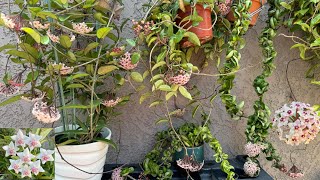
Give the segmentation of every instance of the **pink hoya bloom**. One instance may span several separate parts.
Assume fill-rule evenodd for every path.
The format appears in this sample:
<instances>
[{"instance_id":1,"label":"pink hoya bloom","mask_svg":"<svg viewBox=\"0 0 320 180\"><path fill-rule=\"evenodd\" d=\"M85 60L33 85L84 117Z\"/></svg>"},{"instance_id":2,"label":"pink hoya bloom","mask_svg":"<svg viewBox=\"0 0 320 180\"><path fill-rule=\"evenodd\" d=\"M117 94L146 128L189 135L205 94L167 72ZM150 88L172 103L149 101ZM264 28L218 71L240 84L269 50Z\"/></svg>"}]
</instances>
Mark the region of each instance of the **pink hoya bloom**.
<instances>
[{"instance_id":1,"label":"pink hoya bloom","mask_svg":"<svg viewBox=\"0 0 320 180\"><path fill-rule=\"evenodd\" d=\"M23 167L22 165L21 172L21 176L22 178L27 177L28 177L32 178L31 169L29 165L24 165Z\"/></svg>"},{"instance_id":2,"label":"pink hoya bloom","mask_svg":"<svg viewBox=\"0 0 320 180\"><path fill-rule=\"evenodd\" d=\"M53 150L48 150L41 148L40 150L40 154L36 157L41 160L42 164L44 164L48 161L54 161L54 159L52 155L54 152Z\"/></svg>"},{"instance_id":3,"label":"pink hoya bloom","mask_svg":"<svg viewBox=\"0 0 320 180\"><path fill-rule=\"evenodd\" d=\"M15 25L16 25L13 20L9 17L2 13L1 14L1 18L3 21L5 26L11 29L14 29Z\"/></svg>"},{"instance_id":4,"label":"pink hoya bloom","mask_svg":"<svg viewBox=\"0 0 320 180\"><path fill-rule=\"evenodd\" d=\"M23 149L25 150L22 152L17 153L17 154L21 160L23 164L24 163L30 163L31 161L35 156L32 154L30 152L29 148L25 148L27 149Z\"/></svg>"},{"instance_id":5,"label":"pink hoya bloom","mask_svg":"<svg viewBox=\"0 0 320 180\"><path fill-rule=\"evenodd\" d=\"M17 151L20 149L16 147L12 141L11 141L9 145L5 146L3 146L3 148L6 152L5 157L11 156L15 156L17 152Z\"/></svg>"},{"instance_id":6,"label":"pink hoya bloom","mask_svg":"<svg viewBox=\"0 0 320 180\"><path fill-rule=\"evenodd\" d=\"M260 169L260 168L257 163L254 162L250 160L246 162L245 162L244 166L244 170L247 175L251 177L253 177L257 175L258 173L259 175Z\"/></svg>"},{"instance_id":7,"label":"pink hoya bloom","mask_svg":"<svg viewBox=\"0 0 320 180\"><path fill-rule=\"evenodd\" d=\"M80 23L72 23L72 26L75 31L80 34L87 34L93 31L94 28L92 27L88 27L86 23L84 22Z\"/></svg>"},{"instance_id":8,"label":"pink hoya bloom","mask_svg":"<svg viewBox=\"0 0 320 180\"><path fill-rule=\"evenodd\" d=\"M35 134L31 134L33 133L29 132L29 137L26 138L26 142L30 149L31 152L34 148L39 147L41 147L41 143L40 141L42 138L43 137Z\"/></svg>"},{"instance_id":9,"label":"pink hoya bloom","mask_svg":"<svg viewBox=\"0 0 320 180\"><path fill-rule=\"evenodd\" d=\"M9 170L13 170L16 172L14 173L19 173L22 166L22 163L20 159L18 160L9 159L10 163L10 165L8 169Z\"/></svg>"},{"instance_id":10,"label":"pink hoya bloom","mask_svg":"<svg viewBox=\"0 0 320 180\"><path fill-rule=\"evenodd\" d=\"M18 148L20 146L24 148L26 144L25 141L27 137L23 134L21 130L19 128L17 135L11 136L11 138L14 142L15 140L15 144Z\"/></svg>"},{"instance_id":11,"label":"pink hoya bloom","mask_svg":"<svg viewBox=\"0 0 320 180\"><path fill-rule=\"evenodd\" d=\"M37 161L30 164L30 168L32 173L35 175L37 175L41 172L45 172L43 168L42 168L40 164L40 160L37 160Z\"/></svg>"}]
</instances>

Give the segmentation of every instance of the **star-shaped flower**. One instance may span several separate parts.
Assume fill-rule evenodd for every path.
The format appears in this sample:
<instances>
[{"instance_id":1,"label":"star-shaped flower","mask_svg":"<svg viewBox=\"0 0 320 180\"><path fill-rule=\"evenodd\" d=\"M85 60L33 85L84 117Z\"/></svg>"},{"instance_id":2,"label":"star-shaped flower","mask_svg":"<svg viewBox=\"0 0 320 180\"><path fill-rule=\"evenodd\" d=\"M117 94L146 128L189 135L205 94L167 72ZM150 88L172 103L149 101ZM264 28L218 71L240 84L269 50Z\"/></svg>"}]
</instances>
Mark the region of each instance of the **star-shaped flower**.
<instances>
[{"instance_id":1,"label":"star-shaped flower","mask_svg":"<svg viewBox=\"0 0 320 180\"><path fill-rule=\"evenodd\" d=\"M22 166L22 163L20 159L18 160L9 159L10 163L11 163L8 169L9 170L13 170L16 172L14 173L19 173Z\"/></svg>"},{"instance_id":2,"label":"star-shaped flower","mask_svg":"<svg viewBox=\"0 0 320 180\"><path fill-rule=\"evenodd\" d=\"M23 152L17 153L23 163L30 163L33 158L35 157L34 155L30 153L29 148L25 148Z\"/></svg>"},{"instance_id":3,"label":"star-shaped flower","mask_svg":"<svg viewBox=\"0 0 320 180\"><path fill-rule=\"evenodd\" d=\"M43 168L42 168L40 164L40 160L37 160L37 161L30 164L31 170L31 171L34 175L38 175L40 171L41 172L45 172Z\"/></svg>"},{"instance_id":4,"label":"star-shaped flower","mask_svg":"<svg viewBox=\"0 0 320 180\"><path fill-rule=\"evenodd\" d=\"M48 161L54 161L54 159L52 155L54 152L53 150L48 150L41 148L40 150L40 154L36 157L41 160L42 164L44 164Z\"/></svg>"},{"instance_id":5,"label":"star-shaped flower","mask_svg":"<svg viewBox=\"0 0 320 180\"><path fill-rule=\"evenodd\" d=\"M15 144L11 141L9 145L5 146L3 146L3 148L6 152L5 157L11 156L15 156L18 150L18 148L14 145Z\"/></svg>"},{"instance_id":6,"label":"star-shaped flower","mask_svg":"<svg viewBox=\"0 0 320 180\"><path fill-rule=\"evenodd\" d=\"M20 146L24 148L26 144L25 141L26 137L20 129L19 128L17 135L11 136L11 140L12 138L13 142L14 140L17 147Z\"/></svg>"},{"instance_id":7,"label":"star-shaped flower","mask_svg":"<svg viewBox=\"0 0 320 180\"><path fill-rule=\"evenodd\" d=\"M29 137L26 138L26 143L29 147L31 152L34 148L39 147L41 147L41 145L40 141L42 137L42 136L37 135L35 134L31 134L33 133L29 132Z\"/></svg>"},{"instance_id":8,"label":"star-shaped flower","mask_svg":"<svg viewBox=\"0 0 320 180\"><path fill-rule=\"evenodd\" d=\"M31 169L29 165L24 165L23 167L22 165L21 172L21 176L22 178L27 177L28 177L32 178Z\"/></svg>"}]
</instances>

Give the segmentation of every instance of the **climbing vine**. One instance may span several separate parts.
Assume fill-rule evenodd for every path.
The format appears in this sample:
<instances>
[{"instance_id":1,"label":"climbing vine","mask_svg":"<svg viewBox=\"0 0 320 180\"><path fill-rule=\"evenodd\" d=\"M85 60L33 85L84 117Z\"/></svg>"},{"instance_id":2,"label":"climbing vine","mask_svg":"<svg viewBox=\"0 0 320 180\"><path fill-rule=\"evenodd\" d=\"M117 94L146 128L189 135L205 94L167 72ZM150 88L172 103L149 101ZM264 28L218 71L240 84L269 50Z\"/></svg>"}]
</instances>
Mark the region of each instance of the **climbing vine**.
<instances>
[{"instance_id":1,"label":"climbing vine","mask_svg":"<svg viewBox=\"0 0 320 180\"><path fill-rule=\"evenodd\" d=\"M269 0L268 2L270 6L268 13L268 18L266 27L262 30L261 35L259 38L259 42L261 47L264 58L263 63L263 70L261 75L257 76L253 83L256 92L259 98L253 105L254 112L249 118L247 124L246 134L248 142L256 144L262 143L265 147L263 151L266 155L266 159L274 162L274 166L278 168L284 167L280 164L281 158L277 154L273 146L267 139L269 129L272 125L269 121L270 111L268 107L265 103L263 97L265 92L267 92L269 84L265 79L270 76L275 68L274 61L277 54L274 47L273 39L276 35L277 27L279 23L281 11L281 6L280 4L281 0ZM251 161L258 162L257 156L251 157L250 158Z\"/></svg>"},{"instance_id":2,"label":"climbing vine","mask_svg":"<svg viewBox=\"0 0 320 180\"><path fill-rule=\"evenodd\" d=\"M236 96L232 95L231 92L234 84L233 83L235 76L236 71L240 68L239 63L241 56L239 50L245 46L245 41L242 36L246 33L249 27L250 21L250 15L248 11L251 5L251 0L238 0L232 7L234 14L235 20L231 34L227 45L226 52L226 63L225 61L224 66L220 71L221 75L219 79L220 83L222 86L220 90L221 94L221 101L225 104L227 112L231 115L232 118L236 120L242 116L242 108L245 102L236 103Z\"/></svg>"}]
</instances>

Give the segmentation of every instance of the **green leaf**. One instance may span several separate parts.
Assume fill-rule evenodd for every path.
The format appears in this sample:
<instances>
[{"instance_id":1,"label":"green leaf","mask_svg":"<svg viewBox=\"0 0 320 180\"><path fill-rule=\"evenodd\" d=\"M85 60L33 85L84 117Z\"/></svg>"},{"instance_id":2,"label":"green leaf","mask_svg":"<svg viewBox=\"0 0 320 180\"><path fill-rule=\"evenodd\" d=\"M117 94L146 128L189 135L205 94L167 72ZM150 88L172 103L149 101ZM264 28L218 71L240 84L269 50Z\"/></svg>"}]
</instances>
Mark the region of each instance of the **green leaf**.
<instances>
[{"instance_id":1,"label":"green leaf","mask_svg":"<svg viewBox=\"0 0 320 180\"><path fill-rule=\"evenodd\" d=\"M68 105L58 108L61 109L87 109L91 107L79 104L70 104L72 105Z\"/></svg>"},{"instance_id":2,"label":"green leaf","mask_svg":"<svg viewBox=\"0 0 320 180\"><path fill-rule=\"evenodd\" d=\"M163 102L161 100L157 100L153 102L149 105L150 108L154 106L158 105Z\"/></svg>"},{"instance_id":3,"label":"green leaf","mask_svg":"<svg viewBox=\"0 0 320 180\"><path fill-rule=\"evenodd\" d=\"M157 63L152 67L151 71L152 71L158 68L159 67L160 67L166 64L166 62L165 61L161 61Z\"/></svg>"},{"instance_id":4,"label":"green leaf","mask_svg":"<svg viewBox=\"0 0 320 180\"><path fill-rule=\"evenodd\" d=\"M14 50L12 50L14 49L10 50L5 54L8 54L22 58L23 58L27 60L32 63L35 63L35 59L28 53L27 52Z\"/></svg>"},{"instance_id":5,"label":"green leaf","mask_svg":"<svg viewBox=\"0 0 320 180\"><path fill-rule=\"evenodd\" d=\"M65 35L61 35L63 36L60 36L60 43L63 47L68 48L70 48L72 45L72 43L69 36Z\"/></svg>"},{"instance_id":6,"label":"green leaf","mask_svg":"<svg viewBox=\"0 0 320 180\"><path fill-rule=\"evenodd\" d=\"M41 41L40 39L41 43L42 44L46 45L49 44L50 40L48 36L46 34L45 36L41 36Z\"/></svg>"},{"instance_id":7,"label":"green leaf","mask_svg":"<svg viewBox=\"0 0 320 180\"><path fill-rule=\"evenodd\" d=\"M109 145L110 145L115 149L117 149L117 147L115 143L111 140L103 138L94 138L94 140L99 142L103 142Z\"/></svg>"},{"instance_id":8,"label":"green leaf","mask_svg":"<svg viewBox=\"0 0 320 180\"><path fill-rule=\"evenodd\" d=\"M6 106L7 105L15 102L21 99L21 96L23 96L23 94L21 95L14 96L0 103L0 108L2 106Z\"/></svg>"},{"instance_id":9,"label":"green leaf","mask_svg":"<svg viewBox=\"0 0 320 180\"><path fill-rule=\"evenodd\" d=\"M25 31L27 33L39 44L41 42L41 38L40 34L31 28L25 27L21 28L21 30Z\"/></svg>"},{"instance_id":10,"label":"green leaf","mask_svg":"<svg viewBox=\"0 0 320 180\"><path fill-rule=\"evenodd\" d=\"M95 48L98 47L99 43L98 42L95 42L91 43L85 48L84 53L85 55L90 51Z\"/></svg>"},{"instance_id":11,"label":"green leaf","mask_svg":"<svg viewBox=\"0 0 320 180\"><path fill-rule=\"evenodd\" d=\"M67 89L76 88L83 88L85 87L81 84L71 84L66 87Z\"/></svg>"},{"instance_id":12,"label":"green leaf","mask_svg":"<svg viewBox=\"0 0 320 180\"><path fill-rule=\"evenodd\" d=\"M176 92L171 92L167 93L165 99L166 97L166 101L168 101L174 94L176 97L177 92L175 91Z\"/></svg>"},{"instance_id":13,"label":"green leaf","mask_svg":"<svg viewBox=\"0 0 320 180\"><path fill-rule=\"evenodd\" d=\"M127 42L130 46L135 47L136 45L136 44L135 40L131 39L126 39Z\"/></svg>"},{"instance_id":14,"label":"green leaf","mask_svg":"<svg viewBox=\"0 0 320 180\"><path fill-rule=\"evenodd\" d=\"M152 93L151 92L147 92L147 93L142 94L140 98L139 103L141 104L148 98L152 96Z\"/></svg>"},{"instance_id":15,"label":"green leaf","mask_svg":"<svg viewBox=\"0 0 320 180\"><path fill-rule=\"evenodd\" d=\"M42 11L40 12L35 15L41 18L46 20L48 16L49 17L53 19L57 19L57 16L51 12L49 11Z\"/></svg>"},{"instance_id":16,"label":"green leaf","mask_svg":"<svg viewBox=\"0 0 320 180\"><path fill-rule=\"evenodd\" d=\"M289 10L293 9L292 8L291 5L285 2L281 2L280 4L282 4L280 5Z\"/></svg>"},{"instance_id":17,"label":"green leaf","mask_svg":"<svg viewBox=\"0 0 320 180\"><path fill-rule=\"evenodd\" d=\"M68 140L62 143L56 145L58 146L62 146L74 143L74 142L78 142L78 140L74 139L68 139Z\"/></svg>"},{"instance_id":18,"label":"green leaf","mask_svg":"<svg viewBox=\"0 0 320 180\"><path fill-rule=\"evenodd\" d=\"M179 88L179 92L186 98L192 100L192 96L191 95L185 88L186 87L180 86Z\"/></svg>"},{"instance_id":19,"label":"green leaf","mask_svg":"<svg viewBox=\"0 0 320 180\"><path fill-rule=\"evenodd\" d=\"M97 37L100 39L104 39L112 29L113 28L108 27L104 27L97 30Z\"/></svg>"},{"instance_id":20,"label":"green leaf","mask_svg":"<svg viewBox=\"0 0 320 180\"><path fill-rule=\"evenodd\" d=\"M7 44L0 47L0 52L7 49L12 49L16 48L16 45L11 44Z\"/></svg>"},{"instance_id":21,"label":"green leaf","mask_svg":"<svg viewBox=\"0 0 320 180\"><path fill-rule=\"evenodd\" d=\"M197 46L200 46L201 45L200 41L198 37L195 33L191 32L187 31L189 32L185 32L184 37L188 37L188 40L192 43Z\"/></svg>"},{"instance_id":22,"label":"green leaf","mask_svg":"<svg viewBox=\"0 0 320 180\"><path fill-rule=\"evenodd\" d=\"M140 59L140 54L136 52L132 54L131 59L132 64L136 64Z\"/></svg>"},{"instance_id":23,"label":"green leaf","mask_svg":"<svg viewBox=\"0 0 320 180\"><path fill-rule=\"evenodd\" d=\"M193 110L192 114L192 118L194 118L198 109L200 106L200 104L196 106Z\"/></svg>"},{"instance_id":24,"label":"green leaf","mask_svg":"<svg viewBox=\"0 0 320 180\"><path fill-rule=\"evenodd\" d=\"M141 83L143 82L143 78L141 74L137 72L132 72L130 75L132 79L136 82Z\"/></svg>"},{"instance_id":25,"label":"green leaf","mask_svg":"<svg viewBox=\"0 0 320 180\"><path fill-rule=\"evenodd\" d=\"M100 75L104 75L120 68L116 67L118 66L111 65L107 65L109 66L103 66L98 69L98 74Z\"/></svg>"},{"instance_id":26,"label":"green leaf","mask_svg":"<svg viewBox=\"0 0 320 180\"><path fill-rule=\"evenodd\" d=\"M159 90L164 91L172 91L171 87L168 85L163 84L165 85L160 85L158 88Z\"/></svg>"},{"instance_id":27,"label":"green leaf","mask_svg":"<svg viewBox=\"0 0 320 180\"><path fill-rule=\"evenodd\" d=\"M169 122L169 120L164 118L160 118L160 119L156 121L156 124L164 123Z\"/></svg>"}]
</instances>

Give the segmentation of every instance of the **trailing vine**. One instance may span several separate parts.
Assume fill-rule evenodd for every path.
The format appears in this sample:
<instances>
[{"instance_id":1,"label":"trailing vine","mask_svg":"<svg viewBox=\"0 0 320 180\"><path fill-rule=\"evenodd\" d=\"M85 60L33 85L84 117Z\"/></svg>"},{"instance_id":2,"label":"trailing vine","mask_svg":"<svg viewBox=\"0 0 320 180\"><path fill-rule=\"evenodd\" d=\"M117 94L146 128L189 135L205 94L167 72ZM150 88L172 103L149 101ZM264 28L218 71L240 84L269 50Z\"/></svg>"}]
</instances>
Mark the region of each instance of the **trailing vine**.
<instances>
[{"instance_id":1,"label":"trailing vine","mask_svg":"<svg viewBox=\"0 0 320 180\"><path fill-rule=\"evenodd\" d=\"M236 120L243 115L242 110L244 103L243 101L238 104L236 101L236 96L232 95L231 91L233 87L233 80L235 79L235 75L236 71L240 68L239 63L241 56L239 50L243 48L245 44L245 40L241 37L247 32L250 22L250 16L248 11L251 6L251 0L239 0L233 4L232 9L234 13L235 20L231 34L227 45L226 52L226 63L225 61L224 66L220 71L221 75L219 79L220 83L222 86L220 91L221 93L221 101L225 104L227 112L231 115L232 118Z\"/></svg>"},{"instance_id":2,"label":"trailing vine","mask_svg":"<svg viewBox=\"0 0 320 180\"><path fill-rule=\"evenodd\" d=\"M173 172L170 168L173 160L172 155L179 149L185 147L195 147L207 143L213 151L216 151L214 156L217 163L221 163L221 170L227 174L227 180L233 180L235 174L232 170L235 168L228 162L228 155L222 151L222 148L219 141L212 135L208 126L198 126L191 123L187 123L176 129L184 144L182 145L180 141L176 137L172 129L164 131L158 132L156 135L156 142L154 147L145 157L143 164L144 171L144 175L150 175L159 179L172 179Z\"/></svg>"},{"instance_id":3,"label":"trailing vine","mask_svg":"<svg viewBox=\"0 0 320 180\"><path fill-rule=\"evenodd\" d=\"M281 6L280 4L281 0L269 0L268 2L270 6L268 10L268 18L266 27L262 30L261 35L259 38L259 42L262 49L263 54L264 58L263 63L263 72L258 76L254 79L253 85L257 94L259 99L253 104L254 112L249 118L247 123L247 127L246 131L247 141L256 144L262 143L265 147L263 151L266 155L266 159L273 162L275 167L280 168L284 165L280 165L281 157L277 154L275 149L271 143L267 139L269 128L273 127L269 121L270 111L268 107L265 103L263 97L264 93L268 91L269 84L265 79L270 76L275 68L274 61L277 54L273 44L273 40L276 35L277 27L279 23L281 11ZM250 160L254 162L258 162L257 156L251 157Z\"/></svg>"}]
</instances>

